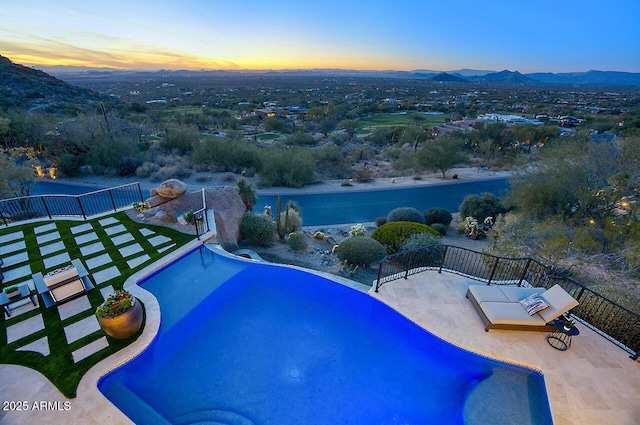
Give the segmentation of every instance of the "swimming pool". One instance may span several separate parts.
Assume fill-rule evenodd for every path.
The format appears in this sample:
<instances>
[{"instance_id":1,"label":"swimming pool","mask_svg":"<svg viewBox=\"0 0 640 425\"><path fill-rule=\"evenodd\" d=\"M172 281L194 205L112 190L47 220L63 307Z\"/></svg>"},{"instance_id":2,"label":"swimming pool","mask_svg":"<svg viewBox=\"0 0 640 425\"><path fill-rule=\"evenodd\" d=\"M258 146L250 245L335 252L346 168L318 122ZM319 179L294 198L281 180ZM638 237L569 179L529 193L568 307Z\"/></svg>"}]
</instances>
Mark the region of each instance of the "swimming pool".
<instances>
[{"instance_id":1,"label":"swimming pool","mask_svg":"<svg viewBox=\"0 0 640 425\"><path fill-rule=\"evenodd\" d=\"M551 424L552 420L543 376L540 372L477 355L439 339L384 304L366 294L319 276L296 269L235 259L201 247L139 283L159 299L162 317L158 335L142 354L104 376L98 383L99 390L137 424L186 423L256 424L464 424L484 423Z\"/></svg>"}]
</instances>

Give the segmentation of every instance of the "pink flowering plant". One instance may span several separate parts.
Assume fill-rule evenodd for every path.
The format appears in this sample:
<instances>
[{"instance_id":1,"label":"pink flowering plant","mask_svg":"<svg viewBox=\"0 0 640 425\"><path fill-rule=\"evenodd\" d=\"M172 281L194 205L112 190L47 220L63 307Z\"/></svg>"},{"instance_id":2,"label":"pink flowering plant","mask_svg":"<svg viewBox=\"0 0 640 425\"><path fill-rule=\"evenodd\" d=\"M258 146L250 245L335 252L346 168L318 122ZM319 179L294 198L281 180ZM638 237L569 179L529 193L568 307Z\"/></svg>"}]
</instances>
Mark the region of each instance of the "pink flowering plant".
<instances>
[{"instance_id":1,"label":"pink flowering plant","mask_svg":"<svg viewBox=\"0 0 640 425\"><path fill-rule=\"evenodd\" d=\"M97 317L115 317L120 315L135 304L135 299L128 291L122 290L117 290L104 301L102 305L97 308L95 313Z\"/></svg>"}]
</instances>

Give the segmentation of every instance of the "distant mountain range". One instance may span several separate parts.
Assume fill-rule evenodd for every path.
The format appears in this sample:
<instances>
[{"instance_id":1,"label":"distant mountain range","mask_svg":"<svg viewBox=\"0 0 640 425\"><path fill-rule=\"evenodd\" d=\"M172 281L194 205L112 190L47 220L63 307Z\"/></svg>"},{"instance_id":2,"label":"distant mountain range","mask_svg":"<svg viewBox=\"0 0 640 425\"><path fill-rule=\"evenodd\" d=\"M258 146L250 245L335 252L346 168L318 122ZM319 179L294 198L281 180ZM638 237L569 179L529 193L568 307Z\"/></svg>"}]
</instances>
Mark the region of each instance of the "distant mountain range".
<instances>
[{"instance_id":1,"label":"distant mountain range","mask_svg":"<svg viewBox=\"0 0 640 425\"><path fill-rule=\"evenodd\" d=\"M504 70L499 72L487 70L460 69L445 72L423 69L411 71L384 70L380 71L366 70L333 69L329 68L315 69L255 70L164 70L155 71L121 70L109 68L98 68L59 66L41 66L37 68L64 80L68 78L76 78L82 75L87 78L123 75L234 75L242 74L247 75L318 76L388 78L421 79L442 82L481 82L501 84L558 84L581 85L615 85L640 86L640 73L636 73L612 71L595 71L560 73L535 73L523 74L517 71Z\"/></svg>"}]
</instances>

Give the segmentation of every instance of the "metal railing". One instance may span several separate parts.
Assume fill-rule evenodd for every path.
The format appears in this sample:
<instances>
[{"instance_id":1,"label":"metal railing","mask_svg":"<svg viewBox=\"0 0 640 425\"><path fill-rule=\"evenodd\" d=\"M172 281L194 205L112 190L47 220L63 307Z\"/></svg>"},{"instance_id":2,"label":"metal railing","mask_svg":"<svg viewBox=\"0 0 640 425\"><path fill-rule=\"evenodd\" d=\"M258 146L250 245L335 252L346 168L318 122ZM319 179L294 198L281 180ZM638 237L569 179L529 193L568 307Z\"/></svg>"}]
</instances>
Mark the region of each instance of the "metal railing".
<instances>
[{"instance_id":1,"label":"metal railing","mask_svg":"<svg viewBox=\"0 0 640 425\"><path fill-rule=\"evenodd\" d=\"M55 217L81 217L86 220L87 217L130 206L134 202L143 202L143 197L140 185L138 182L78 195L39 195L6 199L0 200L0 215L5 226L17 222L36 218L47 217L51 219Z\"/></svg>"},{"instance_id":2,"label":"metal railing","mask_svg":"<svg viewBox=\"0 0 640 425\"><path fill-rule=\"evenodd\" d=\"M380 287L385 283L412 275L427 270L441 271L443 270L462 275L488 284L515 284L519 286L550 288L557 283L580 303L570 312L584 324L631 354L632 359L637 360L640 354L640 315L591 290L583 284L531 258L505 258L454 246L435 244L387 256L380 262L375 291L378 292Z\"/></svg>"},{"instance_id":3,"label":"metal railing","mask_svg":"<svg viewBox=\"0 0 640 425\"><path fill-rule=\"evenodd\" d=\"M200 236L208 232L209 230L209 226L208 217L206 212L207 210L206 206L194 212L193 213L193 219L196 232L197 239L200 240Z\"/></svg>"}]
</instances>

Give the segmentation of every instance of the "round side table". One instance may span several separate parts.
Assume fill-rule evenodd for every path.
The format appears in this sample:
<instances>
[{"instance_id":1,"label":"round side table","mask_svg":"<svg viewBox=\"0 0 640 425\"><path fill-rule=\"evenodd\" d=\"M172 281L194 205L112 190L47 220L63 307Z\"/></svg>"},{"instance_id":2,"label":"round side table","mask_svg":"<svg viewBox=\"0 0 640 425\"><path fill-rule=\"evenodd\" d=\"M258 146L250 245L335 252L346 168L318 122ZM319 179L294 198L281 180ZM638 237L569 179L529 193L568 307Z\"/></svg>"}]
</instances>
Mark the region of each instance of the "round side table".
<instances>
[{"instance_id":1,"label":"round side table","mask_svg":"<svg viewBox=\"0 0 640 425\"><path fill-rule=\"evenodd\" d=\"M564 322L557 320L556 319L553 323L556 329L548 333L546 339L550 346L558 350L562 351L566 351L571 347L572 337L573 336L579 335L579 331L575 325L568 331L564 329Z\"/></svg>"}]
</instances>

